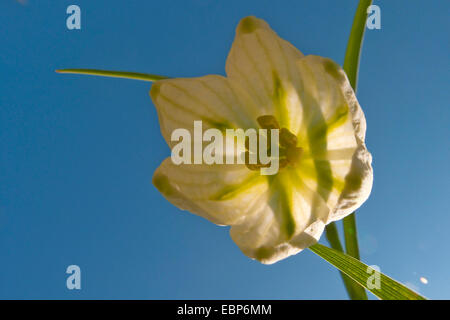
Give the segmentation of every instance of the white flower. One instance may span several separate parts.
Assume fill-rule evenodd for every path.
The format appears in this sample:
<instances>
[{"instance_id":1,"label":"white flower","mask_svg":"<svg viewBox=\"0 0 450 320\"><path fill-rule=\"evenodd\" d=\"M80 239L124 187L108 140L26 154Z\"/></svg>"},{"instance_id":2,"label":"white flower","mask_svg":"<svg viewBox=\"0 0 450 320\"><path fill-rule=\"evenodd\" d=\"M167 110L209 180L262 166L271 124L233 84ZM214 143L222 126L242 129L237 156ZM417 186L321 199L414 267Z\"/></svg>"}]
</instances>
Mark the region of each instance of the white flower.
<instances>
[{"instance_id":1,"label":"white flower","mask_svg":"<svg viewBox=\"0 0 450 320\"><path fill-rule=\"evenodd\" d=\"M236 31L236 36L226 63L226 76L212 75L196 78L180 78L156 81L153 85L150 94L157 109L162 135L172 148L171 134L177 127L192 131L194 120L202 120L205 129L210 128L259 128L258 118L276 119L286 138L292 133L296 136L292 147L302 153L286 162L275 176L265 176L245 165L174 164L168 157L155 172L152 182L168 200L180 209L187 210L220 225L229 225L231 237L246 255L268 265L294 254L318 241L326 224L341 219L355 210L367 199L371 191L373 176L371 165L371 156L364 143L366 127L365 118L344 71L335 63L329 59L311 55L305 56L288 42L278 37L265 21L252 17L241 19Z\"/></svg>"}]
</instances>

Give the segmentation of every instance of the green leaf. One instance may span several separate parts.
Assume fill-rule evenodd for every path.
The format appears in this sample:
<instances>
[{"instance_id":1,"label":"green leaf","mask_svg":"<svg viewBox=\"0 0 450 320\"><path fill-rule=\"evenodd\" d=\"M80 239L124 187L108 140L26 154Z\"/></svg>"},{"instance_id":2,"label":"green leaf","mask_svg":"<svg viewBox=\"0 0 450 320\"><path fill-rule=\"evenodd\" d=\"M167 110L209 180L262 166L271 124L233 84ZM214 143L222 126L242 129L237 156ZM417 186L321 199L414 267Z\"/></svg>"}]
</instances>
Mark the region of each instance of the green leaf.
<instances>
[{"instance_id":1,"label":"green leaf","mask_svg":"<svg viewBox=\"0 0 450 320\"><path fill-rule=\"evenodd\" d=\"M352 279L360 285L364 287L380 299L385 300L426 300L426 298L418 294L400 283L385 275L380 272L380 284L379 289L375 288L369 288L369 284L373 283L372 279L374 275L373 271L368 270L370 267L358 260L346 254L320 244L316 244L309 247L311 251L318 255Z\"/></svg>"},{"instance_id":2,"label":"green leaf","mask_svg":"<svg viewBox=\"0 0 450 320\"><path fill-rule=\"evenodd\" d=\"M138 80L147 81L151 81L149 82L165 79L168 77L163 76L143 73L131 72L112 71L92 69L61 69L55 71L58 73L81 74L87 75L102 76L106 77L123 78Z\"/></svg>"},{"instance_id":3,"label":"green leaf","mask_svg":"<svg viewBox=\"0 0 450 320\"><path fill-rule=\"evenodd\" d=\"M355 300L367 300L368 298L364 288L354 281L344 273L340 272L341 276L350 299ZM343 250L336 225L336 223L332 222L326 226L326 236L328 241L333 249L338 251L343 252Z\"/></svg>"}]
</instances>

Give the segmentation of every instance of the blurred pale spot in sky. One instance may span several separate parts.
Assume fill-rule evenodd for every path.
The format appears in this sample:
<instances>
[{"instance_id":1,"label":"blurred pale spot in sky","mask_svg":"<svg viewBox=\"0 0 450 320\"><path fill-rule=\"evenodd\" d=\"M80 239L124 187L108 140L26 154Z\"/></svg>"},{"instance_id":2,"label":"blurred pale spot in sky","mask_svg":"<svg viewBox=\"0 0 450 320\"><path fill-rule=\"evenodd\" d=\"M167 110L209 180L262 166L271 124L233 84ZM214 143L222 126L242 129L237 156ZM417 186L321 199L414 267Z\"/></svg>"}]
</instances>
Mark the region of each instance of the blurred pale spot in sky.
<instances>
[{"instance_id":1,"label":"blurred pale spot in sky","mask_svg":"<svg viewBox=\"0 0 450 320\"><path fill-rule=\"evenodd\" d=\"M428 279L424 277L420 277L420 281L424 284L428 284Z\"/></svg>"}]
</instances>

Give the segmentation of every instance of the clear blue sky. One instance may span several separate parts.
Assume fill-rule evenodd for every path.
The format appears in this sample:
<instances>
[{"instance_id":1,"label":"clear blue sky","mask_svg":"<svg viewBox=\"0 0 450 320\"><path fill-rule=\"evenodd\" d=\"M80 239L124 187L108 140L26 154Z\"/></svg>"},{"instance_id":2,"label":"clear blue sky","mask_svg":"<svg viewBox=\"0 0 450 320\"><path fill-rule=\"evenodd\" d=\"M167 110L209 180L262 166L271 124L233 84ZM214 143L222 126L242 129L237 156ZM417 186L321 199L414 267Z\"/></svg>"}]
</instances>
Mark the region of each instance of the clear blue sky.
<instances>
[{"instance_id":1,"label":"clear blue sky","mask_svg":"<svg viewBox=\"0 0 450 320\"><path fill-rule=\"evenodd\" d=\"M224 75L224 64L239 20L249 14L264 18L278 33L305 53L327 56L342 64L351 24L357 1L261 1L215 1L211 0L155 1L28 0L26 6L14 0L1 0L0 8L0 298L80 299L105 298L206 298L329 299L347 297L336 270L308 250L268 267L245 257L229 237L227 228L216 226L201 218L179 210L166 201L150 183L153 172L170 151L160 134L156 113L148 94L150 83L128 80L55 74L56 68L79 67L136 71L175 76L191 77L214 73ZM373 193L357 214L362 258L366 263L379 265L382 271L414 287L429 298L450 298L449 165L449 99L449 0L380 1L383 29L366 32L360 71L358 96L368 121L367 146L372 153L375 178ZM82 30L69 32L66 27L66 7L77 3L82 9ZM66 266L78 264L82 271L82 290L66 290ZM422 276L429 280L426 286L418 280Z\"/></svg>"}]
</instances>

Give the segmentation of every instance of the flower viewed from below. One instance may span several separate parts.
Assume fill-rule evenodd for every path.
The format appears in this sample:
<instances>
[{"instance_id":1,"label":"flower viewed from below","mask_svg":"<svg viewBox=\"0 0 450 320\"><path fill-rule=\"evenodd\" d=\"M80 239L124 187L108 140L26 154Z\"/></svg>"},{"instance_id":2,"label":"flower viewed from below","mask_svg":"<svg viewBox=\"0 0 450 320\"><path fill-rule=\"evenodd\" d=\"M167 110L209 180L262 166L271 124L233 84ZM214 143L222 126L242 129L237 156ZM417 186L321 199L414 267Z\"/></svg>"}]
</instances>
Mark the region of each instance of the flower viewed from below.
<instances>
[{"instance_id":1,"label":"flower viewed from below","mask_svg":"<svg viewBox=\"0 0 450 320\"><path fill-rule=\"evenodd\" d=\"M278 37L265 21L252 17L245 17L238 25L235 38L226 63L226 76L212 75L196 78L178 78L155 81L149 93L157 109L162 134L171 148L175 145L170 136L175 129L183 128L192 133L194 121L201 120L205 129L216 128L220 130L240 128L280 128L280 170L274 175L263 175L249 164L174 164L170 158L165 159L155 173L152 181L166 199L179 208L199 215L216 224L231 226L230 235L244 254L263 263L270 264L297 253L318 241L326 224L341 219L359 207L370 195L373 177L370 154L364 144L366 127L365 118L345 73L338 65L329 59L311 55L305 56L288 42Z\"/></svg>"}]
</instances>

